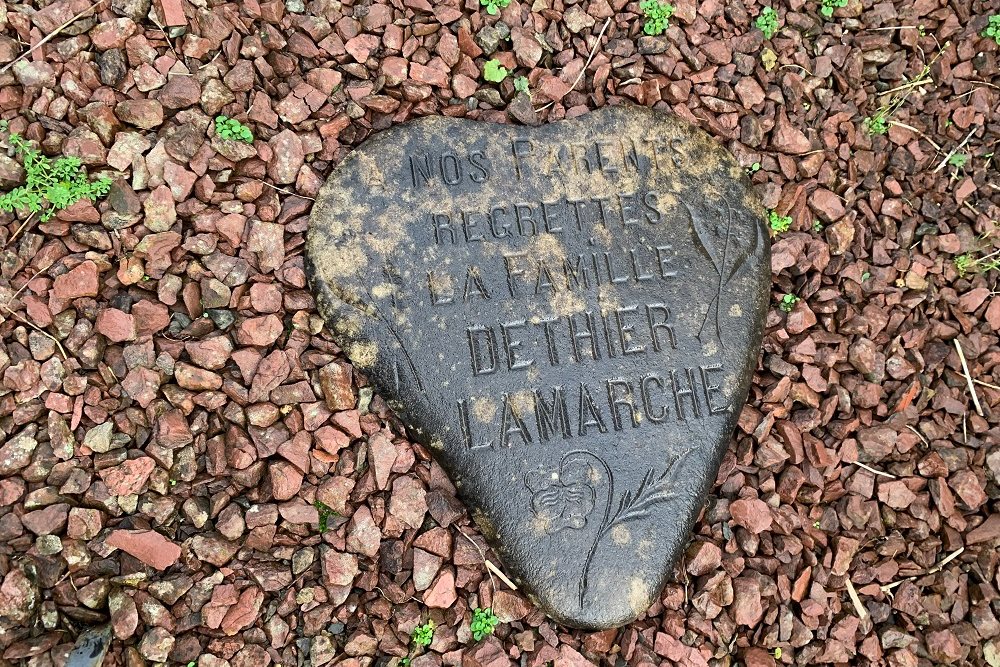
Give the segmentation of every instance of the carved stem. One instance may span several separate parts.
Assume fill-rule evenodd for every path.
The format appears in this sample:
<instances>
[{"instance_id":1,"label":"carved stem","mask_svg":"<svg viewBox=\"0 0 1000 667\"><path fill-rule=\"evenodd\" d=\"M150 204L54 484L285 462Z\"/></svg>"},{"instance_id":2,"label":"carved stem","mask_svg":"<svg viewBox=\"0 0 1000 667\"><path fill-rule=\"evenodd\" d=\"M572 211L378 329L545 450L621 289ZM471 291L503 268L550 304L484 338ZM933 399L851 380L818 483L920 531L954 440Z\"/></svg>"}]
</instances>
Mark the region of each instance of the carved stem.
<instances>
[{"instance_id":1,"label":"carved stem","mask_svg":"<svg viewBox=\"0 0 1000 667\"><path fill-rule=\"evenodd\" d=\"M579 588L579 604L582 609L584 601L588 586L589 572L599 544L609 528L610 509L614 494L614 484L611 470L604 460L589 451L581 450L575 450L566 454L563 458L563 464L570 457L578 454L590 456L603 467L608 481L608 491L603 518L585 561Z\"/></svg>"},{"instance_id":2,"label":"carved stem","mask_svg":"<svg viewBox=\"0 0 1000 667\"><path fill-rule=\"evenodd\" d=\"M418 391L423 391L423 387L415 365L403 341L396 331L392 323L384 315L378 306L376 301L370 291L366 286L365 290L369 297L373 309L378 319L384 323L388 331L397 342L411 372L416 382Z\"/></svg>"},{"instance_id":3,"label":"carved stem","mask_svg":"<svg viewBox=\"0 0 1000 667\"><path fill-rule=\"evenodd\" d=\"M726 265L730 238L731 234L732 216L727 205L726 210L727 214L726 233L724 248L721 265L719 269L720 282L715 301L715 329L721 345L725 347L724 341L723 341L719 324L719 312L721 304L721 296L724 288Z\"/></svg>"}]
</instances>

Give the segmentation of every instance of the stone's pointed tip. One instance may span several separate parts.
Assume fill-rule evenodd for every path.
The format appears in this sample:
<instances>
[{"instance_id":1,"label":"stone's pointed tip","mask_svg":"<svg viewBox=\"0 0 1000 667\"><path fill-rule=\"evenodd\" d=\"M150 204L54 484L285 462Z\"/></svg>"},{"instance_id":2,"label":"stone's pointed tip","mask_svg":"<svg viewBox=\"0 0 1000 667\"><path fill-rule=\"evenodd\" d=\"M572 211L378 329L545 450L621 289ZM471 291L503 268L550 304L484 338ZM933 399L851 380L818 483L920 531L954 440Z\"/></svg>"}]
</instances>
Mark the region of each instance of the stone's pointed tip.
<instances>
[{"instance_id":1,"label":"stone's pointed tip","mask_svg":"<svg viewBox=\"0 0 1000 667\"><path fill-rule=\"evenodd\" d=\"M623 625L644 613L655 600L683 548L745 400L760 343L770 281L769 243L759 203L730 156L704 133L677 118L636 107L614 107L537 128L496 125L446 118L427 118L377 134L336 167L313 208L305 263L319 306L340 346L349 352L411 430L448 472L506 571L548 615L567 626L596 630Z\"/></svg>"}]
</instances>

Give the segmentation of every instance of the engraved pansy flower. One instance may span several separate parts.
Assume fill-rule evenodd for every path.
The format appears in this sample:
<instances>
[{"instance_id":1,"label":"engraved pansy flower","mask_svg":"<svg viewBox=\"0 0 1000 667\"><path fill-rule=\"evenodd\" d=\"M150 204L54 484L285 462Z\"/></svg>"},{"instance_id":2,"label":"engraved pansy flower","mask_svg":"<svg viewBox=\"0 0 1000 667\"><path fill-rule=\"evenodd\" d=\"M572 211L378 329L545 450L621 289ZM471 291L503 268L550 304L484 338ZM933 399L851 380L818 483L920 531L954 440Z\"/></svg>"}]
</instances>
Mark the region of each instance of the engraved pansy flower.
<instances>
[{"instance_id":1,"label":"engraved pansy flower","mask_svg":"<svg viewBox=\"0 0 1000 667\"><path fill-rule=\"evenodd\" d=\"M591 477L591 466L584 461L567 459L559 469L547 472L534 471L527 474L525 478L525 484L533 493L531 503L535 515L541 522L547 534L554 534L566 528L579 529L585 526L587 517L595 507L595 490Z\"/></svg>"}]
</instances>

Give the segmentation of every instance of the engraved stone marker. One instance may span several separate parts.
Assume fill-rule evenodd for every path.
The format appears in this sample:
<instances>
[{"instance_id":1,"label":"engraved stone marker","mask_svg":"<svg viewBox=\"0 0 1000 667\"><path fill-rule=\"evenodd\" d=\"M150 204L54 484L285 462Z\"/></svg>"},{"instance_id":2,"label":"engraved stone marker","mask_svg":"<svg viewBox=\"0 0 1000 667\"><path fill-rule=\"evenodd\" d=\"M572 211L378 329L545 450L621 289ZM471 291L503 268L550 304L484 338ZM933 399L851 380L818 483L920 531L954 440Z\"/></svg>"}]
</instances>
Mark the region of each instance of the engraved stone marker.
<instances>
[{"instance_id":1,"label":"engraved stone marker","mask_svg":"<svg viewBox=\"0 0 1000 667\"><path fill-rule=\"evenodd\" d=\"M704 133L680 120L645 109L614 107L535 129L437 117L424 118L378 133L336 167L313 207L307 245L307 268L322 314L350 358L444 466L510 575L549 616L568 625L593 629L624 625L655 601L702 505L747 394L756 361L769 294L769 243L762 209L735 160Z\"/></svg>"}]
</instances>

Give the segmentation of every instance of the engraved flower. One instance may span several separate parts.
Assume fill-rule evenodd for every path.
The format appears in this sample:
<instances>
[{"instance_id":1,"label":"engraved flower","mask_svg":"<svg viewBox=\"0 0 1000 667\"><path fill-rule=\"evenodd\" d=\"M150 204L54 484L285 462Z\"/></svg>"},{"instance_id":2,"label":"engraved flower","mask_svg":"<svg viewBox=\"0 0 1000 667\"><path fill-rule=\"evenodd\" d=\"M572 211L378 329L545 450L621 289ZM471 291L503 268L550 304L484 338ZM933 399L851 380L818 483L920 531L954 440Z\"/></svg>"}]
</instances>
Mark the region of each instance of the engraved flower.
<instances>
[{"instance_id":1,"label":"engraved flower","mask_svg":"<svg viewBox=\"0 0 1000 667\"><path fill-rule=\"evenodd\" d=\"M567 460L559 469L548 472L531 472L526 475L525 484L533 493L531 501L532 508L537 518L541 520L547 534L554 534L566 528L579 529L585 526L587 517L595 507L595 489L590 478L590 465L585 462Z\"/></svg>"}]
</instances>

